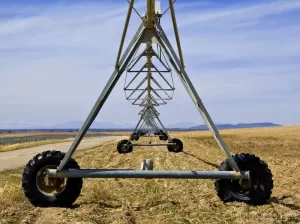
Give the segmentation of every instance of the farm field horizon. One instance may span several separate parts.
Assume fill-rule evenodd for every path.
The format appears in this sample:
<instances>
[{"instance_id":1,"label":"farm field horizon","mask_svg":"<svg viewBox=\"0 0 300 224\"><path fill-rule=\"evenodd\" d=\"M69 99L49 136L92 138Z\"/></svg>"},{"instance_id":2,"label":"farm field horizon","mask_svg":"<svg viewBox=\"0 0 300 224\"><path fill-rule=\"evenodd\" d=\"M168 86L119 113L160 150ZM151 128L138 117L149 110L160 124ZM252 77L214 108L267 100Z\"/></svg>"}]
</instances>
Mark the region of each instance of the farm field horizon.
<instances>
[{"instance_id":1,"label":"farm field horizon","mask_svg":"<svg viewBox=\"0 0 300 224\"><path fill-rule=\"evenodd\" d=\"M300 113L299 94L300 72L300 0L242 1L141 0L137 1L80 1L58 0L46 1L0 1L0 72L1 76L0 105L0 224L191 224L198 223L223 224L300 224L300 119L296 115Z\"/></svg>"},{"instance_id":2,"label":"farm field horizon","mask_svg":"<svg viewBox=\"0 0 300 224\"><path fill-rule=\"evenodd\" d=\"M24 197L21 187L21 177L22 169L11 170L0 173L0 196L2 200L0 206L0 223L153 223L300 223L300 184L299 177L300 173L297 169L300 165L300 126L291 126L289 127L279 127L252 129L224 130L220 131L232 154L241 153L248 153L255 154L267 163L273 174L274 186L270 202L262 206L250 206L243 203L223 203L218 197L214 188L214 180L208 180L122 179L85 179L81 194L72 208L35 208ZM171 137L182 139L184 146L184 152L176 154L168 152L167 147L140 147L134 148L133 152L125 155L119 154L116 149L117 141L108 142L96 148L76 152L74 157L79 164L81 168L114 168L139 169L142 159L153 159L155 170L169 169L180 170L216 170L225 158L224 154L217 146L210 133L206 131L196 131L194 132L170 132ZM140 142L147 142L150 138L141 138ZM153 142L159 140L153 137Z\"/></svg>"},{"instance_id":3,"label":"farm field horizon","mask_svg":"<svg viewBox=\"0 0 300 224\"><path fill-rule=\"evenodd\" d=\"M47 129L44 131L37 131L34 129L28 129L25 131L19 131L15 129L0 132L0 152L12 151L24 148L28 148L42 145L73 141L78 131L74 129L72 131L65 129ZM125 130L114 130L108 131L94 130L87 132L85 138L89 138L105 136L129 136L132 132ZM296 126L277 126L273 127L248 128L226 129L218 130L222 133L226 133L231 131L235 131L239 130L244 131L260 129L273 128L287 128L298 127ZM209 134L210 136L210 132L206 130L190 130L192 131L180 130L175 131L173 130L169 130L169 133L200 133L204 135Z\"/></svg>"},{"instance_id":4,"label":"farm field horizon","mask_svg":"<svg viewBox=\"0 0 300 224\"><path fill-rule=\"evenodd\" d=\"M56 131L50 132L45 131L37 132L28 130L27 132L4 133L0 133L0 152L14 151L20 149L29 148L37 146L66 142L70 142L73 141L77 133L78 132ZM104 137L105 136L112 136L119 135L112 132L111 133L97 132L87 132L84 139Z\"/></svg>"}]
</instances>

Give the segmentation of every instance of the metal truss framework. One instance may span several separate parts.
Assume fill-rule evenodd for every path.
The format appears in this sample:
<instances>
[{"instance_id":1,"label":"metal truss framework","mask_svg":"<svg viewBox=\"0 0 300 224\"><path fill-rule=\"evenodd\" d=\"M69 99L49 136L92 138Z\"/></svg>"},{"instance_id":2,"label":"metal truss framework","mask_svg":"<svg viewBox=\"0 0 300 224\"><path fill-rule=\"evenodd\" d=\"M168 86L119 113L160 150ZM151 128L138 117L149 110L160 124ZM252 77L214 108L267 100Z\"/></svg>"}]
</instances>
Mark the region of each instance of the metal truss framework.
<instances>
[{"instance_id":1,"label":"metal truss framework","mask_svg":"<svg viewBox=\"0 0 300 224\"><path fill-rule=\"evenodd\" d=\"M159 113L155 108L153 105L149 104L142 109L139 114L140 116L139 122L137 124L133 132L130 136L130 139L127 141L132 140L138 140L140 136L147 137L151 137L158 136L160 140L169 140L171 143L171 139L167 131L159 118ZM153 146L157 146L157 144L153 144Z\"/></svg>"},{"instance_id":2,"label":"metal truss framework","mask_svg":"<svg viewBox=\"0 0 300 224\"><path fill-rule=\"evenodd\" d=\"M161 25L160 21L163 15L155 11L155 0L147 0L147 14L142 18L142 22L123 54L122 53L125 38L132 11L134 8L134 0L131 0L116 62L115 69L83 125L80 129L75 139L57 169L48 169L48 175L54 177L85 177L114 178L118 177L122 178L190 178L199 179L203 178L222 179L250 179L249 171L241 171L234 160L198 94L188 76L185 69L175 14L173 1L169 0L169 8L171 13L173 25L179 56L177 55ZM143 122L148 126L156 128L153 122L153 117L162 125L155 110L153 110L153 105L159 105L164 104L172 98L168 97L164 98L157 96L156 92L160 91L167 95L168 91L174 91L172 84L167 88L157 86L157 89L150 88L149 81L155 83L155 79L148 76L156 71L159 77L165 77L163 70L156 69L149 60L154 57L165 66L165 73L170 72L168 65L162 60L164 56L168 62L174 69L176 73L213 136L221 150L224 152L233 171L152 171L102 170L85 169L75 170L64 169L67 163L70 159L104 104L123 73L128 72L134 72L140 75L146 71L148 75L144 82L148 81L147 88L139 88L143 85L138 85L134 88L127 84L124 89L128 93L127 98L135 105L145 106L139 123ZM135 70L133 66L138 58L146 55L148 61L139 70ZM135 59L135 55L139 48L145 44L145 50ZM136 93L140 91L137 97L132 100L132 92ZM145 116L149 110L152 111L150 115ZM157 45L158 53L153 50ZM147 94L146 98L143 94Z\"/></svg>"}]
</instances>

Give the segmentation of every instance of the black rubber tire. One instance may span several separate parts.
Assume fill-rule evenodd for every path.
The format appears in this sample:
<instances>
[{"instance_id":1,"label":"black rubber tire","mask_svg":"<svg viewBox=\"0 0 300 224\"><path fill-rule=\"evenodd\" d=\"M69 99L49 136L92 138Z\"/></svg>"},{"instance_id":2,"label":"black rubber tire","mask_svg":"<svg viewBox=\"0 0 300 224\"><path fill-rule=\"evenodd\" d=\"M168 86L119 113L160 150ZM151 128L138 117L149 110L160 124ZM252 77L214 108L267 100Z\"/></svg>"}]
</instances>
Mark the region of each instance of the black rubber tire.
<instances>
[{"instance_id":1,"label":"black rubber tire","mask_svg":"<svg viewBox=\"0 0 300 224\"><path fill-rule=\"evenodd\" d=\"M168 137L166 133L163 133L160 137L159 135L159 139L163 141L167 141L168 139Z\"/></svg>"},{"instance_id":2,"label":"black rubber tire","mask_svg":"<svg viewBox=\"0 0 300 224\"><path fill-rule=\"evenodd\" d=\"M135 134L134 139L136 141L140 140L139 139L139 134Z\"/></svg>"},{"instance_id":3,"label":"black rubber tire","mask_svg":"<svg viewBox=\"0 0 300 224\"><path fill-rule=\"evenodd\" d=\"M129 153L133 151L132 143L130 141L126 140L122 140L118 143L117 147L117 151L121 154L124 154ZM124 145L126 144L129 144L128 149L124 149L123 146Z\"/></svg>"},{"instance_id":4,"label":"black rubber tire","mask_svg":"<svg viewBox=\"0 0 300 224\"><path fill-rule=\"evenodd\" d=\"M53 165L58 167L61 161L64 157L65 153L58 151L45 151L34 156L33 159L28 162L23 171L22 178L22 185L23 191L26 197L34 206L39 207L70 207L76 200L79 196L81 191L83 182L81 178L68 178L66 181L66 186L64 190L60 194L56 195L46 195L41 192L37 186L37 182L36 178L40 170L46 166ZM76 161L72 157L64 168L69 169L80 169L80 168Z\"/></svg>"},{"instance_id":5,"label":"black rubber tire","mask_svg":"<svg viewBox=\"0 0 300 224\"><path fill-rule=\"evenodd\" d=\"M245 154L243 153L234 155L233 157L241 171L250 171L251 181L250 187L247 190L243 189L239 183L239 180L227 180L229 179L217 180L215 183L215 187L218 195L220 199L224 202L234 202L232 201L244 202L251 205L262 205L267 203L272 193L273 183L272 174L266 163L256 156L251 154ZM232 171L232 169L226 159L219 168L220 171Z\"/></svg>"},{"instance_id":6,"label":"black rubber tire","mask_svg":"<svg viewBox=\"0 0 300 224\"><path fill-rule=\"evenodd\" d=\"M144 136L145 134L146 133L142 131L138 131L137 135L138 133L138 136Z\"/></svg>"},{"instance_id":7,"label":"black rubber tire","mask_svg":"<svg viewBox=\"0 0 300 224\"><path fill-rule=\"evenodd\" d=\"M171 152L178 153L183 151L183 145L182 141L176 138L172 139L169 143L176 143L176 145L175 146L169 145L167 147L169 152Z\"/></svg>"},{"instance_id":8,"label":"black rubber tire","mask_svg":"<svg viewBox=\"0 0 300 224\"><path fill-rule=\"evenodd\" d=\"M135 134L134 133L130 135L130 140L133 141L135 140Z\"/></svg>"}]
</instances>

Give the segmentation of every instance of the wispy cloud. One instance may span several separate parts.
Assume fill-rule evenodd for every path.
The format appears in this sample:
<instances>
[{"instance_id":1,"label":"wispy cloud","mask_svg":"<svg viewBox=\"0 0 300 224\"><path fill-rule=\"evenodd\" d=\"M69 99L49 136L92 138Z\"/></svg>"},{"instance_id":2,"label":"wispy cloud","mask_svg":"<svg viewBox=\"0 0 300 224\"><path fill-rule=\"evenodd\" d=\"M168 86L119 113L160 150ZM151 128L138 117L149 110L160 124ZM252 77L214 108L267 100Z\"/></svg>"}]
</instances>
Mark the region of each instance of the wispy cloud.
<instances>
[{"instance_id":1,"label":"wispy cloud","mask_svg":"<svg viewBox=\"0 0 300 224\"><path fill-rule=\"evenodd\" d=\"M270 1L267 3L245 6L226 7L225 9L211 10L207 12L197 13L196 11L191 13L186 17L180 20L179 26L183 26L192 25L203 23L218 22L216 21L222 22L223 26L227 22L236 22L240 23L252 21L262 20L266 17L278 15L281 15L285 13L289 13L290 11L299 10L300 8L300 2L296 0L290 0L286 1L280 0L282 1Z\"/></svg>"},{"instance_id":2,"label":"wispy cloud","mask_svg":"<svg viewBox=\"0 0 300 224\"><path fill-rule=\"evenodd\" d=\"M0 7L0 100L0 121L15 122L43 122L52 123L84 119L103 88L113 69L127 10L126 0L122 4L112 1L102 1L77 4L63 4L53 3L45 5L7 6ZM300 44L299 40L300 32L300 1L247 1L234 4L203 2L180 2L176 7L178 21L187 70L194 84L211 111L214 119L221 121L240 122L238 121L268 120L285 124L299 123L297 118L287 116L289 107L291 111L300 110L294 103L300 91L299 81L300 63ZM124 80L123 76L97 120L115 121L136 120L139 109L126 102L122 88ZM200 120L198 115L179 81L175 78L176 89L175 98L169 105L159 108L165 122L187 118ZM166 15L162 22L171 40L175 44L169 17ZM135 14L129 30L128 41L140 22ZM282 110L274 111L281 103L285 104L286 114L281 114ZM144 11L143 1L138 1L137 7L140 12ZM117 115L118 108L124 108L123 112ZM186 102L187 106L182 108L182 102ZM168 7L165 0L163 7ZM169 112L176 110L176 115Z\"/></svg>"}]
</instances>

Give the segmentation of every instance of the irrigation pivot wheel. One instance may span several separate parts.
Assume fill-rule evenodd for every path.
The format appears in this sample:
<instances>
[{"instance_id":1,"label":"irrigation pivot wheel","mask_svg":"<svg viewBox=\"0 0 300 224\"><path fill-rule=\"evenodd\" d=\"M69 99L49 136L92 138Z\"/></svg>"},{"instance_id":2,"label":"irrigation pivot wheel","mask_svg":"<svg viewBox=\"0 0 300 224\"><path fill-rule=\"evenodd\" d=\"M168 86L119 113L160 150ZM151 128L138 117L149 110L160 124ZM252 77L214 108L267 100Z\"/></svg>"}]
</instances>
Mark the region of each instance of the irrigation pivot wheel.
<instances>
[{"instance_id":1,"label":"irrigation pivot wheel","mask_svg":"<svg viewBox=\"0 0 300 224\"><path fill-rule=\"evenodd\" d=\"M138 132L139 136L145 136L146 134L146 132L144 131L140 131Z\"/></svg>"},{"instance_id":2,"label":"irrigation pivot wheel","mask_svg":"<svg viewBox=\"0 0 300 224\"><path fill-rule=\"evenodd\" d=\"M134 140L137 141L139 140L139 134L137 132L134 136Z\"/></svg>"},{"instance_id":3,"label":"irrigation pivot wheel","mask_svg":"<svg viewBox=\"0 0 300 224\"><path fill-rule=\"evenodd\" d=\"M253 205L262 205L266 203L269 199L271 195L273 186L272 174L266 163L256 156L251 154L245 154L237 154L233 157L237 164L240 170L250 170L250 180L235 180L227 179L217 180L215 183L216 190L221 200L225 202L230 202L234 201L243 202ZM227 160L225 160L218 169L221 171L230 171L232 170Z\"/></svg>"},{"instance_id":4,"label":"irrigation pivot wheel","mask_svg":"<svg viewBox=\"0 0 300 224\"><path fill-rule=\"evenodd\" d=\"M137 133L132 133L130 136L130 140L134 141L138 141L139 139L139 134Z\"/></svg>"},{"instance_id":5,"label":"irrigation pivot wheel","mask_svg":"<svg viewBox=\"0 0 300 224\"><path fill-rule=\"evenodd\" d=\"M164 141L168 140L168 137L166 133L163 133L160 137L159 135L159 139Z\"/></svg>"},{"instance_id":6,"label":"irrigation pivot wheel","mask_svg":"<svg viewBox=\"0 0 300 224\"><path fill-rule=\"evenodd\" d=\"M175 143L175 145L168 145L167 148L168 146L168 151L171 152L173 152L178 153L183 151L183 145L182 141L176 138L175 138L170 141L168 142L171 143Z\"/></svg>"},{"instance_id":7,"label":"irrigation pivot wheel","mask_svg":"<svg viewBox=\"0 0 300 224\"><path fill-rule=\"evenodd\" d=\"M263 204L267 202L271 195L273 186L272 174L265 162L253 155L247 154L239 154L232 156L229 150L190 79L186 71L184 62L174 8L175 1L169 0L169 8L161 14L160 4L155 0L145 0L147 9L137 30L125 50L124 46L132 12L134 10L140 15L134 7L134 1L128 1L129 7L114 69L108 81L80 129L66 154L56 151L46 151L35 156L25 167L22 178L22 185L25 195L34 206L70 206L79 196L82 186L82 178L148 178L195 179L217 179L215 185L218 195L222 201L238 201L256 205ZM175 88L172 76L172 70L171 65L193 102L193 103L205 122L220 149L226 154L227 160L221 164L220 171L202 170L153 170L150 160L148 168L142 165L142 170L112 169L80 169L76 161L72 159L73 155L120 79L125 72L129 75L125 79L124 91L127 99L133 104L144 108L139 114L140 118L131 136L126 140L121 140L117 145L117 151L123 154L132 152L135 146L167 146L169 152L179 153L183 151L183 144L178 138L171 139L166 129L159 118L159 113L155 108L161 105L165 105L172 99ZM160 22L167 10L171 12L172 22L177 44L177 50L173 47ZM139 131L146 131L148 137L167 135L168 139L165 143L151 144L131 144L137 137L141 137ZM147 160L142 164L147 165Z\"/></svg>"},{"instance_id":8,"label":"irrigation pivot wheel","mask_svg":"<svg viewBox=\"0 0 300 224\"><path fill-rule=\"evenodd\" d=\"M68 207L73 204L80 194L82 186L82 178L51 178L47 176L47 169L56 169L66 154L58 151L45 151L45 152L37 154L33 159L28 162L24 169L22 177L22 186L24 193L27 198L34 206L47 207ZM80 168L76 161L71 157L66 166L69 169L80 169Z\"/></svg>"},{"instance_id":9,"label":"irrigation pivot wheel","mask_svg":"<svg viewBox=\"0 0 300 224\"><path fill-rule=\"evenodd\" d=\"M134 141L135 135L133 132L130 136L130 140L133 141Z\"/></svg>"},{"instance_id":10,"label":"irrigation pivot wheel","mask_svg":"<svg viewBox=\"0 0 300 224\"><path fill-rule=\"evenodd\" d=\"M120 154L124 154L129 153L133 151L133 147L131 142L127 140L122 140L118 143L117 148L117 149Z\"/></svg>"}]
</instances>

